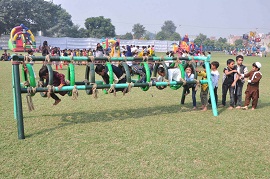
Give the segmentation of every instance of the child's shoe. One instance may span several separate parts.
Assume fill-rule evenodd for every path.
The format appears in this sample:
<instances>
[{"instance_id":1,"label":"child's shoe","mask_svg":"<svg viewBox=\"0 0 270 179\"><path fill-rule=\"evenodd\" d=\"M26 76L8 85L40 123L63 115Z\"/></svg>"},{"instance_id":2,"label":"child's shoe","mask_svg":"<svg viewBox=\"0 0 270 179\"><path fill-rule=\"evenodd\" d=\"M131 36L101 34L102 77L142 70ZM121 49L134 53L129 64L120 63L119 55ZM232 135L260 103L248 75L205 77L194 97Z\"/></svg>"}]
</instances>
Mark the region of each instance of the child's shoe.
<instances>
[{"instance_id":1,"label":"child's shoe","mask_svg":"<svg viewBox=\"0 0 270 179\"><path fill-rule=\"evenodd\" d=\"M222 108L226 106L222 104L218 106L218 107Z\"/></svg>"},{"instance_id":2,"label":"child's shoe","mask_svg":"<svg viewBox=\"0 0 270 179\"><path fill-rule=\"evenodd\" d=\"M56 102L52 105L56 105L61 102L61 99L57 100L54 101Z\"/></svg>"},{"instance_id":3,"label":"child's shoe","mask_svg":"<svg viewBox=\"0 0 270 179\"><path fill-rule=\"evenodd\" d=\"M248 108L249 107L245 106L241 108L244 110L248 110Z\"/></svg>"}]
</instances>

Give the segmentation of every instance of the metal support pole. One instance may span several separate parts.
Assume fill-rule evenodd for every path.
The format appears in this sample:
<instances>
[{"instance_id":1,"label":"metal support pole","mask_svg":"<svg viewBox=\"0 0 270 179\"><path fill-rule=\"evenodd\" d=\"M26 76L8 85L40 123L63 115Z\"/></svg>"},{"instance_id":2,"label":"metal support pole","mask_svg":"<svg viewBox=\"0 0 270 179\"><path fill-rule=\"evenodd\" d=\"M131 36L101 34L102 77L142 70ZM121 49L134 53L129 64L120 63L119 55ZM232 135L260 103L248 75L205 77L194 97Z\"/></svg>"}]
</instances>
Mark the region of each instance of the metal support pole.
<instances>
[{"instance_id":1,"label":"metal support pole","mask_svg":"<svg viewBox=\"0 0 270 179\"><path fill-rule=\"evenodd\" d=\"M210 96L211 100L212 110L214 116L218 116L218 112L217 108L216 101L214 93L214 90L211 78L210 62L210 56L209 54L207 60L205 60L205 65L207 77L208 84Z\"/></svg>"},{"instance_id":2,"label":"metal support pole","mask_svg":"<svg viewBox=\"0 0 270 179\"><path fill-rule=\"evenodd\" d=\"M12 63L14 75L14 85L15 91L14 89L16 101L17 115L17 123L18 135L18 139L25 139L24 130L23 114L22 105L21 88L20 83L20 79L19 68L20 62L14 62Z\"/></svg>"},{"instance_id":3,"label":"metal support pole","mask_svg":"<svg viewBox=\"0 0 270 179\"><path fill-rule=\"evenodd\" d=\"M185 96L186 90L183 86L182 98L181 99L181 104L184 104L185 103L185 99L186 95Z\"/></svg>"},{"instance_id":4,"label":"metal support pole","mask_svg":"<svg viewBox=\"0 0 270 179\"><path fill-rule=\"evenodd\" d=\"M15 85L14 79L15 81L14 76L14 69L12 64L12 82L13 94L13 98L14 112L14 119L17 119L17 112L16 99L15 92L15 88L14 83Z\"/></svg>"}]
</instances>

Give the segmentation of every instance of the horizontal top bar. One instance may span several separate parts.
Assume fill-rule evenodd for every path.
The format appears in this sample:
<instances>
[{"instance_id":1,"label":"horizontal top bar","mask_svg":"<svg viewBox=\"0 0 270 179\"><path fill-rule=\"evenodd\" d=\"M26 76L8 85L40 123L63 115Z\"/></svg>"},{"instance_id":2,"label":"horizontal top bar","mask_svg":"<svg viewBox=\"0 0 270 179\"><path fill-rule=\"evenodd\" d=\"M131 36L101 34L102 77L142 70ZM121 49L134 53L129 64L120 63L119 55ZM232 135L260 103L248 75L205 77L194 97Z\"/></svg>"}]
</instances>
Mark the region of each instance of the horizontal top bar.
<instances>
[{"instance_id":1,"label":"horizontal top bar","mask_svg":"<svg viewBox=\"0 0 270 179\"><path fill-rule=\"evenodd\" d=\"M209 55L206 57L199 56L179 57L180 58L174 57L130 57L111 57L113 58L107 57L96 57L76 56L71 57L67 56L51 56L49 57L50 61L90 61L88 62L95 61L168 61L173 60L173 61L178 59L181 60L188 60L186 61L193 60L197 60L210 61L211 56ZM46 57L44 56L31 56L31 59L34 61L45 61ZM13 61L24 61L24 56L13 55L12 57Z\"/></svg>"}]
</instances>

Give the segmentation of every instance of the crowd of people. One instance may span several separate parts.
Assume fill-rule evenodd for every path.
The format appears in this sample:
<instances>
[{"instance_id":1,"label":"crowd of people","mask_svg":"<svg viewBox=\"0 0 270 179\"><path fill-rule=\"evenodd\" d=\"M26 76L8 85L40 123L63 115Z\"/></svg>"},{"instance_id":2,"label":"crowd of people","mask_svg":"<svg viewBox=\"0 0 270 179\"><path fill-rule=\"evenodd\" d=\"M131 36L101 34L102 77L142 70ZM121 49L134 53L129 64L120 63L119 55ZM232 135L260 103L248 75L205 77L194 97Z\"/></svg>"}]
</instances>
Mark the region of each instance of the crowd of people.
<instances>
[{"instance_id":1,"label":"crowd of people","mask_svg":"<svg viewBox=\"0 0 270 179\"><path fill-rule=\"evenodd\" d=\"M47 41L44 41L42 46L39 47L39 52L41 52L43 56L50 54L53 56L88 56L101 57L105 56L114 57L141 57L146 56L150 57L155 56L155 52L154 45L142 46L143 47L132 45L130 45L120 46L119 42L112 44L107 48L103 48L101 44L98 42L96 46L93 50L92 48L86 49L66 49L60 50L60 48L59 47L55 47L49 46Z\"/></svg>"},{"instance_id":2,"label":"crowd of people","mask_svg":"<svg viewBox=\"0 0 270 179\"><path fill-rule=\"evenodd\" d=\"M7 50L4 50L4 52L1 57L1 61L10 61L11 60L11 56L10 53L7 53Z\"/></svg>"},{"instance_id":3,"label":"crowd of people","mask_svg":"<svg viewBox=\"0 0 270 179\"><path fill-rule=\"evenodd\" d=\"M247 56L251 56L266 57L267 55L267 51L265 50L266 51L261 51L258 49L257 51L253 51L246 49L242 49L238 50L234 49L235 50L224 50L225 54L232 55L238 55Z\"/></svg>"}]
</instances>

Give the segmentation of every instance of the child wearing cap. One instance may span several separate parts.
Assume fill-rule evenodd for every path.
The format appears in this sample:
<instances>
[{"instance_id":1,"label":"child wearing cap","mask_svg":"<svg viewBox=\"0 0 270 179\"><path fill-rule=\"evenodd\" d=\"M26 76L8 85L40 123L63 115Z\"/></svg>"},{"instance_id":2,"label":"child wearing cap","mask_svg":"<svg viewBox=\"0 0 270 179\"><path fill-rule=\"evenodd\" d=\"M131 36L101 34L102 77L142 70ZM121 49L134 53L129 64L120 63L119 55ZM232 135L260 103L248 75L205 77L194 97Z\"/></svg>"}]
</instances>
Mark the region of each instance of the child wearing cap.
<instances>
[{"instance_id":1,"label":"child wearing cap","mask_svg":"<svg viewBox=\"0 0 270 179\"><path fill-rule=\"evenodd\" d=\"M262 77L262 75L260 71L261 65L261 63L257 62L256 62L252 64L252 69L249 73L240 75L243 78L248 78L248 81L247 88L245 92L245 94L246 94L244 107L241 109L243 109L247 110L248 108L249 103L250 105L250 101L252 98L252 110L254 110L257 106L259 95L259 82Z\"/></svg>"}]
</instances>

